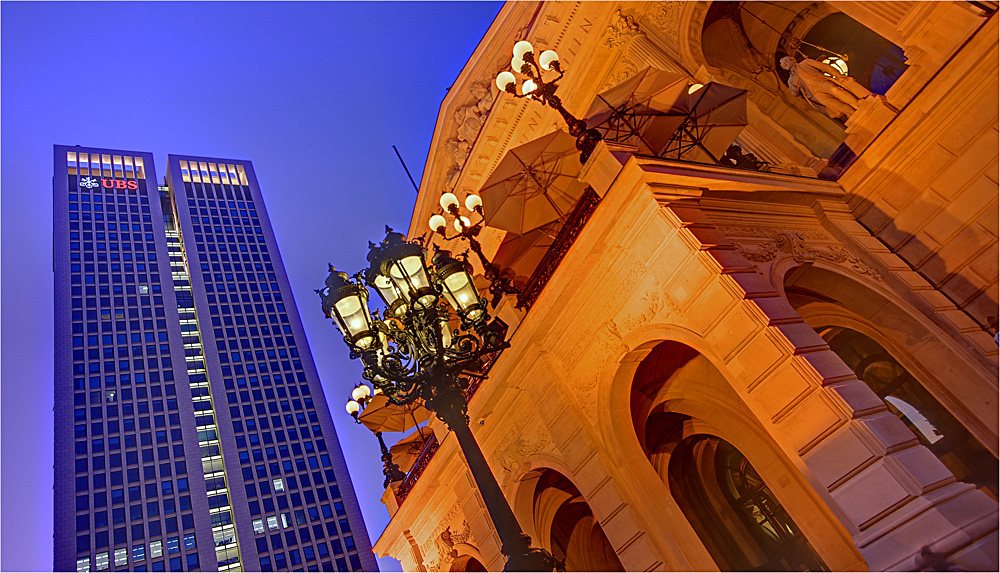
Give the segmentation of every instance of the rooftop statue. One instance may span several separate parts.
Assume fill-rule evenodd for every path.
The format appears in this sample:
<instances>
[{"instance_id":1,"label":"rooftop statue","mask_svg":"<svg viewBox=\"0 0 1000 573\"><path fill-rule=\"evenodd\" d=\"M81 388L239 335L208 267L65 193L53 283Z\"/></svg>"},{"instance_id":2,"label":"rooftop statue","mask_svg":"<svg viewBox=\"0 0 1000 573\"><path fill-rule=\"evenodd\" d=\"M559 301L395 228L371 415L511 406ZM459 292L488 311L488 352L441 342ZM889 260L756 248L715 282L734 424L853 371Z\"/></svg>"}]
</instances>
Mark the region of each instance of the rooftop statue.
<instances>
[{"instance_id":1,"label":"rooftop statue","mask_svg":"<svg viewBox=\"0 0 1000 573\"><path fill-rule=\"evenodd\" d=\"M808 58L798 63L793 56L786 56L780 60L781 67L789 72L788 85L792 96L801 95L814 107L834 119L847 119L856 111L862 99L873 96L872 93L853 78L842 73L831 65Z\"/></svg>"}]
</instances>

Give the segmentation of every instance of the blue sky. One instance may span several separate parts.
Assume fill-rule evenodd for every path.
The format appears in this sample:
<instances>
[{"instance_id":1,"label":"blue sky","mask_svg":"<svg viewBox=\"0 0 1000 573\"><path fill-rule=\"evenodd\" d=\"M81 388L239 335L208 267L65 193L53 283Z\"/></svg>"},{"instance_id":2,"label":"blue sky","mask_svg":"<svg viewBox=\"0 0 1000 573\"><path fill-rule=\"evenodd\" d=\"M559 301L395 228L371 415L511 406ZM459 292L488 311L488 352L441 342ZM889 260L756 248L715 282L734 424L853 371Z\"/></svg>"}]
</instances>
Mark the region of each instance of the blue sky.
<instances>
[{"instance_id":1,"label":"blue sky","mask_svg":"<svg viewBox=\"0 0 1000 573\"><path fill-rule=\"evenodd\" d=\"M2 351L0 393L2 408L2 570L51 570L52 558L52 359L51 188L53 143L154 152L157 174L162 178L167 153L248 159L253 162L373 543L389 519L381 499L381 465L375 438L341 412L361 371L322 314L311 290L323 284L327 261L347 270L364 267L367 241L381 239L384 225L406 229L416 195L391 146L397 146L415 179L420 179L441 101L501 7L499 2L176 3L132 2L40 3L4 2L0 8L0 273L2 288ZM382 559L382 570L400 569L394 560Z\"/></svg>"}]
</instances>

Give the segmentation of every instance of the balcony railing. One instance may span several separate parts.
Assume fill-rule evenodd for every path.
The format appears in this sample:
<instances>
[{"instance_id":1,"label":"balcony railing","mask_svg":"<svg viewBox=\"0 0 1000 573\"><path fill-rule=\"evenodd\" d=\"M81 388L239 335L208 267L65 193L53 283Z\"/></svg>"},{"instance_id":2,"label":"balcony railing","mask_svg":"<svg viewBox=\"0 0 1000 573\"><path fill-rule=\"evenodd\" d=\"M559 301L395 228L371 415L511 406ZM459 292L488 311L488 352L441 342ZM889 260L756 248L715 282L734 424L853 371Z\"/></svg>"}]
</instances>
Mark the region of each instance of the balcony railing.
<instances>
[{"instance_id":1,"label":"balcony railing","mask_svg":"<svg viewBox=\"0 0 1000 573\"><path fill-rule=\"evenodd\" d=\"M432 434L423 447L414 464L407 476L397 490L396 495L400 504L404 501L438 449L439 445L436 437Z\"/></svg>"},{"instance_id":2,"label":"balcony railing","mask_svg":"<svg viewBox=\"0 0 1000 573\"><path fill-rule=\"evenodd\" d=\"M517 298L516 308L527 310L533 305L562 260L580 233L598 205L600 198L592 188L588 187L570 213L566 221L541 261L525 284Z\"/></svg>"}]
</instances>

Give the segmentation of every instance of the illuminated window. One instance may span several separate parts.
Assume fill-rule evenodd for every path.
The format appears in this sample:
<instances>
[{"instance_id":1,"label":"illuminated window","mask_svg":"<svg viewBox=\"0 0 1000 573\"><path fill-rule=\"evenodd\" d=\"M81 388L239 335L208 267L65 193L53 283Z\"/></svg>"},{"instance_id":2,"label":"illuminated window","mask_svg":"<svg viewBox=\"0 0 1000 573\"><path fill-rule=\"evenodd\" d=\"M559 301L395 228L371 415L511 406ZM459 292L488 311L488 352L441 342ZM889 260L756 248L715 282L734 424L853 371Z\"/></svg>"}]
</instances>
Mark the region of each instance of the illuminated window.
<instances>
[{"instance_id":1,"label":"illuminated window","mask_svg":"<svg viewBox=\"0 0 1000 573\"><path fill-rule=\"evenodd\" d=\"M273 486L275 492L281 492L285 491L283 481L281 478L273 479Z\"/></svg>"},{"instance_id":2,"label":"illuminated window","mask_svg":"<svg viewBox=\"0 0 1000 573\"><path fill-rule=\"evenodd\" d=\"M132 558L133 562L139 562L145 560L145 546L142 544L132 546Z\"/></svg>"},{"instance_id":3,"label":"illuminated window","mask_svg":"<svg viewBox=\"0 0 1000 573\"><path fill-rule=\"evenodd\" d=\"M262 519L254 519L252 522L254 533L257 534L264 533L265 531L264 525Z\"/></svg>"},{"instance_id":4,"label":"illuminated window","mask_svg":"<svg viewBox=\"0 0 1000 573\"><path fill-rule=\"evenodd\" d=\"M90 560L89 555L88 557L78 558L76 564L77 564L76 571L79 572L90 572L91 570Z\"/></svg>"},{"instance_id":5,"label":"illuminated window","mask_svg":"<svg viewBox=\"0 0 1000 573\"><path fill-rule=\"evenodd\" d=\"M884 401L888 409L908 427L920 443L930 449L959 481L973 484L995 500L998 496L997 459L929 392L919 380L876 341L854 330L840 327L829 327L819 330L834 352Z\"/></svg>"},{"instance_id":6,"label":"illuminated window","mask_svg":"<svg viewBox=\"0 0 1000 573\"><path fill-rule=\"evenodd\" d=\"M180 550L179 538L176 537L167 539L167 552L171 554L179 552Z\"/></svg>"},{"instance_id":7,"label":"illuminated window","mask_svg":"<svg viewBox=\"0 0 1000 573\"><path fill-rule=\"evenodd\" d=\"M99 571L104 570L109 568L109 562L110 558L108 552L103 552L97 554L95 558L95 569Z\"/></svg>"},{"instance_id":8,"label":"illuminated window","mask_svg":"<svg viewBox=\"0 0 1000 573\"><path fill-rule=\"evenodd\" d=\"M268 529L273 531L278 529L278 522L276 516L269 516L265 519L267 520Z\"/></svg>"},{"instance_id":9,"label":"illuminated window","mask_svg":"<svg viewBox=\"0 0 1000 573\"><path fill-rule=\"evenodd\" d=\"M150 558L156 558L161 557L163 553L162 548L162 541L157 540L150 543Z\"/></svg>"},{"instance_id":10,"label":"illuminated window","mask_svg":"<svg viewBox=\"0 0 1000 573\"><path fill-rule=\"evenodd\" d=\"M114 556L115 564L116 568L128 564L128 548L119 548L114 550Z\"/></svg>"}]
</instances>

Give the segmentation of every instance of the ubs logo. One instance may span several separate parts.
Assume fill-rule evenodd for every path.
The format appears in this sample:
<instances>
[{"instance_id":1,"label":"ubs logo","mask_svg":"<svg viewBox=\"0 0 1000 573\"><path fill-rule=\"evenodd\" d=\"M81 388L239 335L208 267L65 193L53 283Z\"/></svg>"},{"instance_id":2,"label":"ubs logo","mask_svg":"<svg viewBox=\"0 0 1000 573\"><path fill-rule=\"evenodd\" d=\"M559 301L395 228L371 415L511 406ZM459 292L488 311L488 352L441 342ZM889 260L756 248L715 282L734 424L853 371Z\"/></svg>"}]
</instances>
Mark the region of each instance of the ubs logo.
<instances>
[{"instance_id":1,"label":"ubs logo","mask_svg":"<svg viewBox=\"0 0 1000 573\"><path fill-rule=\"evenodd\" d=\"M101 183L102 187L110 189L122 189L137 190L138 186L136 181L131 181L112 179L106 179L102 178Z\"/></svg>"},{"instance_id":2,"label":"ubs logo","mask_svg":"<svg viewBox=\"0 0 1000 573\"><path fill-rule=\"evenodd\" d=\"M96 179L88 176L83 178L80 182L80 186L85 188L92 189L98 187L99 185Z\"/></svg>"}]
</instances>

